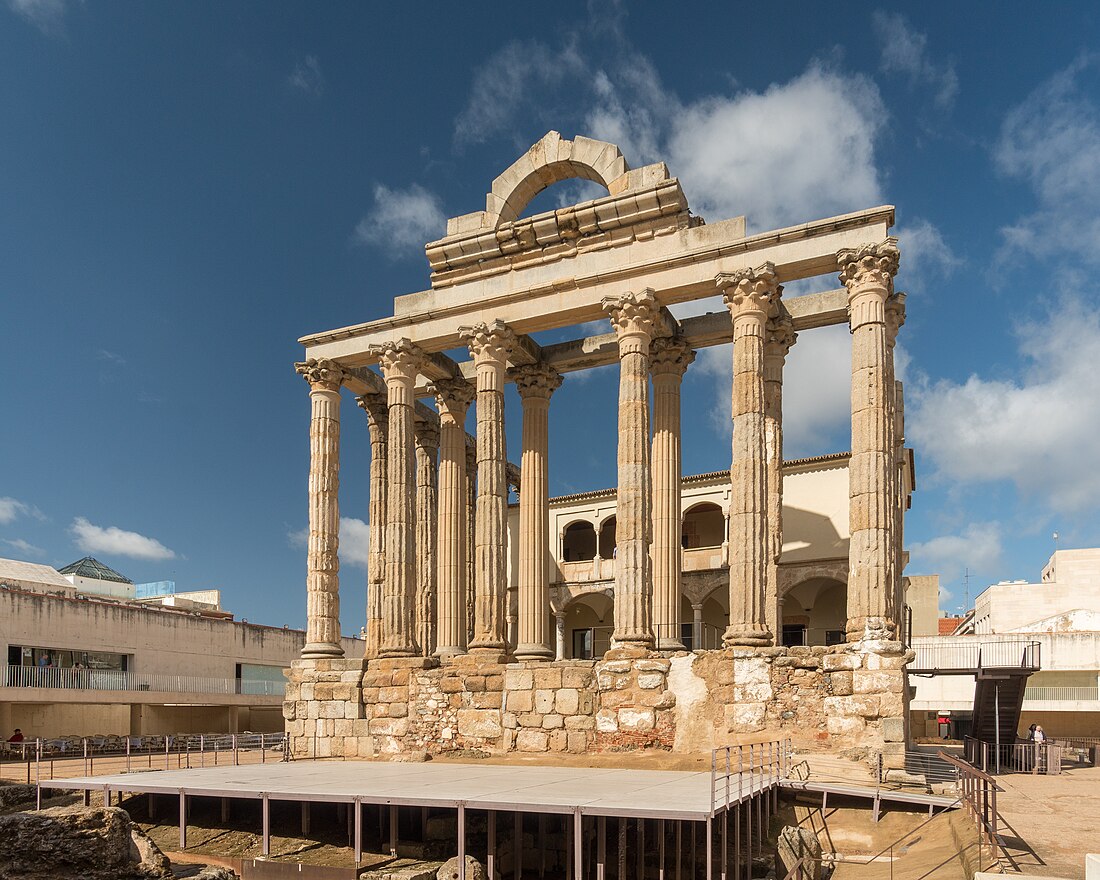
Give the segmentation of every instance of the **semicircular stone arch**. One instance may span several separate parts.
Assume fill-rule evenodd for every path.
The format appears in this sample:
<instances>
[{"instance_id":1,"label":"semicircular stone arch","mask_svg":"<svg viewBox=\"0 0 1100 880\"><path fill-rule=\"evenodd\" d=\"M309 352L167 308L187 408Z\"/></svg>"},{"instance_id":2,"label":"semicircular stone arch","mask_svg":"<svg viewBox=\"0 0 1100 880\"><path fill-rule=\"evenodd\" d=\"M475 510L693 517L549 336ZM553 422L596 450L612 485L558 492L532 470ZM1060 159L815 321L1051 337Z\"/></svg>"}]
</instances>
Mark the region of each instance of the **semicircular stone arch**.
<instances>
[{"instance_id":1,"label":"semicircular stone arch","mask_svg":"<svg viewBox=\"0 0 1100 880\"><path fill-rule=\"evenodd\" d=\"M550 131L510 167L495 179L486 200L485 225L494 228L516 220L535 196L552 184L569 179L587 179L610 189L613 182L630 170L618 146L609 143L579 136L572 141L563 139L557 131Z\"/></svg>"}]
</instances>

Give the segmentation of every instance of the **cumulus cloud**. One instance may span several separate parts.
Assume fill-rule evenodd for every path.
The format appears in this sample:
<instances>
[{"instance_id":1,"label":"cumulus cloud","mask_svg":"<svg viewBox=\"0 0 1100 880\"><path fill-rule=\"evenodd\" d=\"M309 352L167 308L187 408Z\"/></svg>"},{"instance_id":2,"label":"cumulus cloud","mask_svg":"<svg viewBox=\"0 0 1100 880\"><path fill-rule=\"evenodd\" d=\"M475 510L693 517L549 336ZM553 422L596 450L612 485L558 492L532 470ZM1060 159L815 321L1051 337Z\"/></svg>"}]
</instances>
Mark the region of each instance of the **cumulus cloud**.
<instances>
[{"instance_id":1,"label":"cumulus cloud","mask_svg":"<svg viewBox=\"0 0 1100 880\"><path fill-rule=\"evenodd\" d=\"M318 98L324 93L325 81L318 59L312 55L306 55L303 59L297 62L293 70L287 79L287 85L292 90L312 98Z\"/></svg>"},{"instance_id":2,"label":"cumulus cloud","mask_svg":"<svg viewBox=\"0 0 1100 880\"><path fill-rule=\"evenodd\" d=\"M897 279L898 286L902 289L926 287L936 279L947 277L960 268L964 262L953 250L937 226L926 220L918 218L908 225L898 226L891 233L899 239L902 256Z\"/></svg>"},{"instance_id":3,"label":"cumulus cloud","mask_svg":"<svg viewBox=\"0 0 1100 880\"><path fill-rule=\"evenodd\" d=\"M417 251L428 241L437 239L444 234L447 219L437 196L415 183L404 190L393 189L381 184L375 187L372 207L356 226L353 238L357 243L382 247L388 255L395 257Z\"/></svg>"},{"instance_id":4,"label":"cumulus cloud","mask_svg":"<svg viewBox=\"0 0 1100 880\"><path fill-rule=\"evenodd\" d=\"M67 6L66 0L7 0L7 4L12 11L48 35L57 34L62 28Z\"/></svg>"},{"instance_id":5,"label":"cumulus cloud","mask_svg":"<svg viewBox=\"0 0 1100 880\"><path fill-rule=\"evenodd\" d=\"M70 531L74 536L77 547L86 553L101 553L155 561L174 559L177 554L157 540L132 531L123 530L115 526L101 527L93 524L83 517L76 517L70 527Z\"/></svg>"},{"instance_id":6,"label":"cumulus cloud","mask_svg":"<svg viewBox=\"0 0 1100 880\"><path fill-rule=\"evenodd\" d=\"M876 35L881 45L880 68L887 73L896 73L907 77L911 88L926 87L933 91L935 104L942 109L948 109L953 105L958 92L958 79L953 63L933 61L927 50L927 35L914 29L905 16L899 13L876 11L871 20Z\"/></svg>"},{"instance_id":7,"label":"cumulus cloud","mask_svg":"<svg viewBox=\"0 0 1100 880\"><path fill-rule=\"evenodd\" d=\"M1024 494L1054 512L1072 515L1100 509L1100 394L1100 316L1080 299L1060 300L1045 317L1020 324L1017 329L1023 368L1018 378L988 378L975 374L963 382L944 380L919 385L911 391L907 433L933 466L935 478L958 485L1011 482Z\"/></svg>"},{"instance_id":8,"label":"cumulus cloud","mask_svg":"<svg viewBox=\"0 0 1100 880\"><path fill-rule=\"evenodd\" d=\"M949 583L960 579L966 569L983 576L988 580L996 579L1003 564L1003 529L998 522L976 522L968 525L961 532L933 537L929 541L909 543L910 561L907 572L931 572L940 574L942 582Z\"/></svg>"},{"instance_id":9,"label":"cumulus cloud","mask_svg":"<svg viewBox=\"0 0 1100 880\"><path fill-rule=\"evenodd\" d=\"M21 515L25 515L29 510L28 505L14 498L8 497L2 497L0 500L0 524L8 524L12 522Z\"/></svg>"},{"instance_id":10,"label":"cumulus cloud","mask_svg":"<svg viewBox=\"0 0 1100 880\"><path fill-rule=\"evenodd\" d=\"M41 557L45 555L45 550L34 545L23 539L5 539L3 543L14 549L17 552L25 556L36 557Z\"/></svg>"},{"instance_id":11,"label":"cumulus cloud","mask_svg":"<svg viewBox=\"0 0 1100 880\"><path fill-rule=\"evenodd\" d=\"M341 566L368 567L369 551L369 524L360 519L351 517L340 517L340 539L339 554ZM307 546L309 531L308 527L297 530L293 530L288 533L288 539L291 546L302 548Z\"/></svg>"},{"instance_id":12,"label":"cumulus cloud","mask_svg":"<svg viewBox=\"0 0 1100 880\"><path fill-rule=\"evenodd\" d=\"M1005 243L1000 256L1002 263L1020 255L1049 256L1069 253L1094 266L1100 262L1100 141L1100 101L1096 96L1098 56L1084 56L1043 83L1006 116L994 154L996 166L1002 174L1026 181L1036 193L1037 209L1001 230Z\"/></svg>"}]
</instances>

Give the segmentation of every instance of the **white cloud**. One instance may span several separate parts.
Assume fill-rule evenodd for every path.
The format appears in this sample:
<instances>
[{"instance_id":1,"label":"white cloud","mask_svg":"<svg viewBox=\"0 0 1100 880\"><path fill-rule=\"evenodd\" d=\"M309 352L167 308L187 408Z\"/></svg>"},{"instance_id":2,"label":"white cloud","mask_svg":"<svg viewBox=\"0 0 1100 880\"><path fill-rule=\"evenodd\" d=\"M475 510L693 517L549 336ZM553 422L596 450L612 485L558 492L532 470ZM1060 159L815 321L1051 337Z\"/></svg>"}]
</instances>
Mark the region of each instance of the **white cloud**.
<instances>
[{"instance_id":1,"label":"white cloud","mask_svg":"<svg viewBox=\"0 0 1100 880\"><path fill-rule=\"evenodd\" d=\"M897 281L899 289L926 288L934 279L947 277L962 266L964 261L956 255L938 228L929 221L917 218L909 225L895 227L892 234L898 238L902 255Z\"/></svg>"},{"instance_id":2,"label":"white cloud","mask_svg":"<svg viewBox=\"0 0 1100 880\"><path fill-rule=\"evenodd\" d=\"M312 55L306 55L301 61L297 62L293 70L287 79L288 86L293 90L312 98L318 98L324 93L325 81L318 59Z\"/></svg>"},{"instance_id":3,"label":"white cloud","mask_svg":"<svg viewBox=\"0 0 1100 880\"><path fill-rule=\"evenodd\" d=\"M1096 97L1095 83L1081 85L1086 76L1095 79L1097 56L1084 56L1043 83L1006 116L994 155L996 166L1004 174L1027 181L1035 191L1038 209L1001 230L1005 243L1000 257L1003 262L1021 255L1048 256L1069 253L1089 264L1100 264L1100 102Z\"/></svg>"},{"instance_id":4,"label":"white cloud","mask_svg":"<svg viewBox=\"0 0 1100 880\"><path fill-rule=\"evenodd\" d=\"M925 458L933 464L935 478L958 485L1008 482L1053 513L1075 514L1100 509L1100 398L1100 316L1081 300L1065 299L1056 304L1044 319L1023 323L1016 329L1024 366L1018 379L970 377L964 382L945 380L911 387L907 434Z\"/></svg>"},{"instance_id":5,"label":"white cloud","mask_svg":"<svg viewBox=\"0 0 1100 880\"><path fill-rule=\"evenodd\" d=\"M1003 530L998 522L976 522L967 525L961 533L938 536L924 542L909 543L910 561L907 572L923 572L939 574L943 582L948 583L959 580L967 569L991 579L997 577L997 573L1003 564Z\"/></svg>"},{"instance_id":6,"label":"white cloud","mask_svg":"<svg viewBox=\"0 0 1100 880\"><path fill-rule=\"evenodd\" d=\"M120 367L126 365L126 359L117 353L104 349L99 349L96 353L96 359L104 362L112 366L116 366Z\"/></svg>"},{"instance_id":7,"label":"white cloud","mask_svg":"<svg viewBox=\"0 0 1100 880\"><path fill-rule=\"evenodd\" d=\"M83 517L77 517L69 527L78 548L87 553L102 553L156 561L161 561L176 558L176 553L158 541L135 532L124 530L114 526L104 528L93 524Z\"/></svg>"},{"instance_id":8,"label":"white cloud","mask_svg":"<svg viewBox=\"0 0 1100 880\"><path fill-rule=\"evenodd\" d=\"M388 255L397 256L410 250L419 250L426 242L440 238L444 233L447 219L437 196L415 183L404 190L396 190L380 184L374 188L374 205L355 227L354 238L357 242L382 247Z\"/></svg>"},{"instance_id":9,"label":"white cloud","mask_svg":"<svg viewBox=\"0 0 1100 880\"><path fill-rule=\"evenodd\" d=\"M7 0L9 8L15 13L38 28L47 35L58 33L62 28L67 6L66 0Z\"/></svg>"},{"instance_id":10,"label":"white cloud","mask_svg":"<svg viewBox=\"0 0 1100 880\"><path fill-rule=\"evenodd\" d=\"M0 523L5 525L10 523L20 516L28 514L31 510L26 504L10 497L0 497Z\"/></svg>"},{"instance_id":11,"label":"white cloud","mask_svg":"<svg viewBox=\"0 0 1100 880\"><path fill-rule=\"evenodd\" d=\"M887 73L898 73L908 77L911 88L927 86L935 92L934 98L936 105L943 109L951 109L958 92L958 79L953 63L937 63L930 58L927 51L927 35L914 30L906 18L902 14L877 11L872 18L872 23L881 47L880 68Z\"/></svg>"},{"instance_id":12,"label":"white cloud","mask_svg":"<svg viewBox=\"0 0 1100 880\"><path fill-rule=\"evenodd\" d=\"M16 551L26 556L37 557L41 557L45 555L45 550L27 542L25 539L5 539L3 543L11 547Z\"/></svg>"},{"instance_id":13,"label":"white cloud","mask_svg":"<svg viewBox=\"0 0 1100 880\"><path fill-rule=\"evenodd\" d=\"M342 566L348 565L364 568L368 567L369 551L369 524L360 519L351 517L340 517L340 534L339 557ZM288 532L288 541L292 547L306 548L310 529L305 528Z\"/></svg>"}]
</instances>

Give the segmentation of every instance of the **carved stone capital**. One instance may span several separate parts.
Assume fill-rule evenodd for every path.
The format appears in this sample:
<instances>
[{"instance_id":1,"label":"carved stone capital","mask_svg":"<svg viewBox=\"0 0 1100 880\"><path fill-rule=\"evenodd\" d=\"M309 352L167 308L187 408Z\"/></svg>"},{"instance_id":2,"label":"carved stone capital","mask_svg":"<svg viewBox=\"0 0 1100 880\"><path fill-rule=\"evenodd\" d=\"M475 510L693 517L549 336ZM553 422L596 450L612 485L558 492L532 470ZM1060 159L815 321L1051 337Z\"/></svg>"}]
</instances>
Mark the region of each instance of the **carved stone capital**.
<instances>
[{"instance_id":1,"label":"carved stone capital","mask_svg":"<svg viewBox=\"0 0 1100 880\"><path fill-rule=\"evenodd\" d=\"M720 273L716 278L716 286L722 291L724 301L734 319L743 316L752 316L762 321L774 313L782 292L774 264L768 262L756 268L746 268L730 273Z\"/></svg>"},{"instance_id":2,"label":"carved stone capital","mask_svg":"<svg viewBox=\"0 0 1100 880\"><path fill-rule=\"evenodd\" d=\"M383 393L377 392L362 395L356 398L356 404L366 412L369 425L384 427L388 424L388 413L387 396Z\"/></svg>"},{"instance_id":3,"label":"carved stone capital","mask_svg":"<svg viewBox=\"0 0 1100 880\"><path fill-rule=\"evenodd\" d=\"M794 330L793 320L790 315L785 313L769 319L765 327L765 357L774 357L785 358L791 348L797 340L797 335Z\"/></svg>"},{"instance_id":4,"label":"carved stone capital","mask_svg":"<svg viewBox=\"0 0 1100 880\"><path fill-rule=\"evenodd\" d=\"M682 377L689 365L695 360L696 354L684 340L669 337L662 337L652 341L650 349L650 370L652 375L670 375L678 377Z\"/></svg>"},{"instance_id":5,"label":"carved stone capital","mask_svg":"<svg viewBox=\"0 0 1100 880\"><path fill-rule=\"evenodd\" d=\"M415 442L417 446L438 449L440 444L440 432L435 426L425 422L417 422L414 428Z\"/></svg>"},{"instance_id":6,"label":"carved stone capital","mask_svg":"<svg viewBox=\"0 0 1100 880\"><path fill-rule=\"evenodd\" d=\"M467 346L476 365L491 364L505 365L514 354L519 345L518 337L503 321L496 319L490 322L460 327L458 333Z\"/></svg>"},{"instance_id":7,"label":"carved stone capital","mask_svg":"<svg viewBox=\"0 0 1100 880\"><path fill-rule=\"evenodd\" d=\"M463 379L456 378L438 380L428 386L428 390L435 398L437 408L441 416L447 416L460 424L464 422L468 408L475 398L476 390L473 384Z\"/></svg>"},{"instance_id":8,"label":"carved stone capital","mask_svg":"<svg viewBox=\"0 0 1100 880\"><path fill-rule=\"evenodd\" d=\"M387 381L396 380L414 381L426 358L424 351L405 337L396 341L367 347L368 354L378 358L383 375Z\"/></svg>"},{"instance_id":9,"label":"carved stone capital","mask_svg":"<svg viewBox=\"0 0 1100 880\"><path fill-rule=\"evenodd\" d=\"M526 400L531 398L549 400L554 391L562 385L562 375L546 364L539 363L515 367L508 371L508 378L515 383L521 398Z\"/></svg>"},{"instance_id":10,"label":"carved stone capital","mask_svg":"<svg viewBox=\"0 0 1100 880\"><path fill-rule=\"evenodd\" d=\"M897 335L906 318L906 294L898 292L888 298L885 304L885 312L887 335L887 341L891 346L895 343Z\"/></svg>"},{"instance_id":11,"label":"carved stone capital","mask_svg":"<svg viewBox=\"0 0 1100 880\"><path fill-rule=\"evenodd\" d=\"M602 301L602 307L609 318L618 338L629 336L643 336L649 340L654 334L658 321L660 307L651 290L646 289L639 293L628 292L616 297L605 297Z\"/></svg>"},{"instance_id":12,"label":"carved stone capital","mask_svg":"<svg viewBox=\"0 0 1100 880\"><path fill-rule=\"evenodd\" d=\"M338 391L345 378L344 370L335 362L327 359L318 359L310 358L303 362L295 362L295 371L309 382L311 390L317 390Z\"/></svg>"},{"instance_id":13,"label":"carved stone capital","mask_svg":"<svg viewBox=\"0 0 1100 880\"><path fill-rule=\"evenodd\" d=\"M896 238L890 237L883 242L876 244L866 244L856 248L842 249L837 254L840 281L848 290L850 295L865 287L880 287L889 294L893 288L893 280L898 270L900 255Z\"/></svg>"}]
</instances>

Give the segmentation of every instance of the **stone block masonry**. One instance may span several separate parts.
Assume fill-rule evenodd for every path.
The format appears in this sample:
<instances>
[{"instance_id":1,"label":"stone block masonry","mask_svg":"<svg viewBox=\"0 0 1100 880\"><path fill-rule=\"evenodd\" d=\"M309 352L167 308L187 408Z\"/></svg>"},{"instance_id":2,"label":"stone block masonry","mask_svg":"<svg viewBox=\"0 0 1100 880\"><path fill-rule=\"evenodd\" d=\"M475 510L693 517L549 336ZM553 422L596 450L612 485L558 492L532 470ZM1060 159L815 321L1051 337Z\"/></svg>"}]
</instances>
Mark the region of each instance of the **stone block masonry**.
<instances>
[{"instance_id":1,"label":"stone block masonry","mask_svg":"<svg viewBox=\"0 0 1100 880\"><path fill-rule=\"evenodd\" d=\"M299 757L391 757L401 759L433 754L584 753L656 749L689 755L760 734L786 736L802 747L823 746L855 756L882 751L889 767L906 709L904 665L911 656L899 642L876 642L873 649L856 644L822 647L740 647L714 651L592 661L494 663L466 654L441 665L433 658L396 658L365 660L323 659L296 661L290 671L284 715L293 754Z\"/></svg>"}]
</instances>

